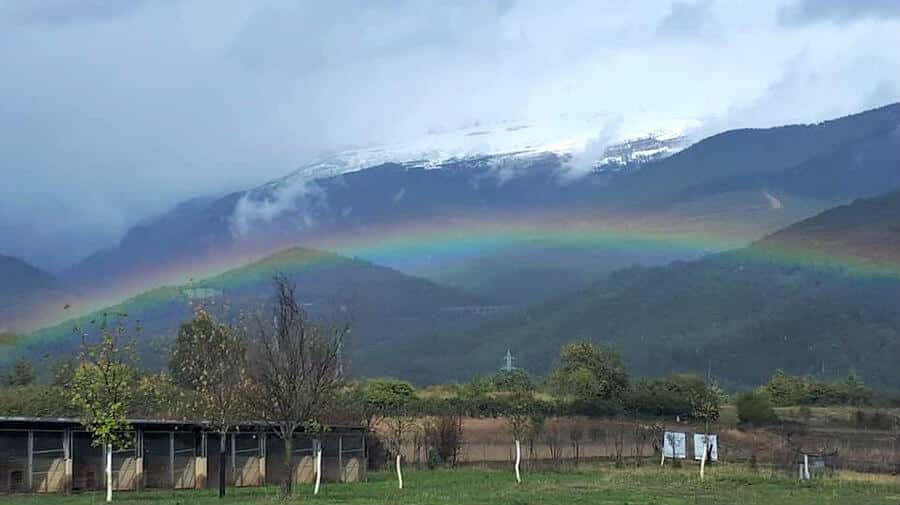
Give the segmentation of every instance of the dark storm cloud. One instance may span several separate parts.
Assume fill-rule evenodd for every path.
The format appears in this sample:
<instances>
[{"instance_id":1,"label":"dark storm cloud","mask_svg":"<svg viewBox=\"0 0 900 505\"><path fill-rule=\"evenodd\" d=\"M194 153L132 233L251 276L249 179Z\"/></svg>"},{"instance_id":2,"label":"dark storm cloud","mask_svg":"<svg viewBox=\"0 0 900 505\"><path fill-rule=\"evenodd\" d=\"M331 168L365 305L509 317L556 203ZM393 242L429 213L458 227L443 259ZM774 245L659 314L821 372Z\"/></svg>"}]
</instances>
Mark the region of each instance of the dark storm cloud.
<instances>
[{"instance_id":1,"label":"dark storm cloud","mask_svg":"<svg viewBox=\"0 0 900 505\"><path fill-rule=\"evenodd\" d=\"M115 242L129 226L188 198L242 189L282 175L332 150L415 140L430 132L505 121L534 125L551 124L562 116L621 118L622 129L653 119L736 119L718 123L762 126L787 120L817 121L894 95L900 55L885 48L900 46L896 21L873 16L871 2L864 10L872 23L817 23L798 29L775 22L780 1L735 3L722 0L545 1L541 0L378 1L194 0L0 0L0 253L25 255L54 268ZM617 134L600 127L589 133L599 141Z\"/></svg>"},{"instance_id":2,"label":"dark storm cloud","mask_svg":"<svg viewBox=\"0 0 900 505\"><path fill-rule=\"evenodd\" d=\"M778 10L778 19L780 23L787 25L800 25L826 21L838 23L845 23L867 18L900 17L900 1L896 0L796 0Z\"/></svg>"}]
</instances>

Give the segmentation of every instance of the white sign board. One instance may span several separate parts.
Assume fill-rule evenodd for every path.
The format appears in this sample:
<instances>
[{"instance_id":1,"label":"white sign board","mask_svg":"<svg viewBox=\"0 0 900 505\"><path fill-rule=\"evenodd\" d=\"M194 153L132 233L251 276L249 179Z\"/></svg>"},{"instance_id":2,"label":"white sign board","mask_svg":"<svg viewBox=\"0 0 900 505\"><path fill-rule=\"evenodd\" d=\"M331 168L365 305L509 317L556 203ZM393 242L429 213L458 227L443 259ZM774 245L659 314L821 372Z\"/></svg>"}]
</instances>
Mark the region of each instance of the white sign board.
<instances>
[{"instance_id":1,"label":"white sign board","mask_svg":"<svg viewBox=\"0 0 900 505\"><path fill-rule=\"evenodd\" d=\"M685 433L669 432L665 432L664 437L664 446L663 451L666 458L682 459L686 459L686 437Z\"/></svg>"},{"instance_id":2,"label":"white sign board","mask_svg":"<svg viewBox=\"0 0 900 505\"><path fill-rule=\"evenodd\" d=\"M694 434L694 460L701 461L705 445L707 441L707 436L702 434ZM717 461L717 436L711 433L708 437L708 441L710 446L709 461Z\"/></svg>"}]
</instances>

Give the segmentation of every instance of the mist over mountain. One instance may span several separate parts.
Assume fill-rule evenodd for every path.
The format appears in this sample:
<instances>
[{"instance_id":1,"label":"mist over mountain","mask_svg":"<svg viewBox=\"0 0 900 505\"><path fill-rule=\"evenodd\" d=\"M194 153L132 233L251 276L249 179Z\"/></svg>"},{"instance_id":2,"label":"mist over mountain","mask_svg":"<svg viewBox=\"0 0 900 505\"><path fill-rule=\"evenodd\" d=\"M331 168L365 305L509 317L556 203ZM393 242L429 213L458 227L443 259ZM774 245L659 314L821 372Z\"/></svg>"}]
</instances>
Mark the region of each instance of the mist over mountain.
<instances>
[{"instance_id":1,"label":"mist over mountain","mask_svg":"<svg viewBox=\"0 0 900 505\"><path fill-rule=\"evenodd\" d=\"M304 245L334 250L484 294L507 303L532 302L582 287L613 269L635 264L660 264L744 244L831 206L898 187L900 103L819 124L726 132L703 140L681 151L674 147L643 156L621 155L622 143L592 168L574 179L571 175L573 157L566 144L537 144L507 152L427 157L420 151L350 153L311 165L266 184L219 198L188 201L159 217L130 229L117 248L101 251L62 273L61 278L82 290L129 296L154 286L219 272L291 245ZM563 229L582 222L627 232L626 228L647 229L646 234L709 234L728 238L698 247L649 249L634 245L582 248L546 239L546 229ZM472 242L470 222L494 223L499 230L518 219L535 222L521 225L514 253L503 239ZM557 285L544 294L541 286L507 280L540 277L542 269L552 271ZM420 158L369 165L368 163L416 152Z\"/></svg>"},{"instance_id":2,"label":"mist over mountain","mask_svg":"<svg viewBox=\"0 0 900 505\"><path fill-rule=\"evenodd\" d=\"M67 302L75 298L53 275L29 264L20 258L0 255L0 333L12 331L23 331L51 321L44 312L46 307L54 305L60 309L59 314Z\"/></svg>"}]
</instances>

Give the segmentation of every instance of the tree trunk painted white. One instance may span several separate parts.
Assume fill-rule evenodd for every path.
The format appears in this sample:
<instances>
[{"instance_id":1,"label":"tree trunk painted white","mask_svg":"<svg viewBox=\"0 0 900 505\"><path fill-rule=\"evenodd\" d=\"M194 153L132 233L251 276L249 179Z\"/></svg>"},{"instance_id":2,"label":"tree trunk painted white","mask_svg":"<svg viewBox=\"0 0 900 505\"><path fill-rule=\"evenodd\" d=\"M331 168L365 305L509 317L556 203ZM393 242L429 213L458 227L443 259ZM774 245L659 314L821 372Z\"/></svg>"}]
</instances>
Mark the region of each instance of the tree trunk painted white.
<instances>
[{"instance_id":1,"label":"tree trunk painted white","mask_svg":"<svg viewBox=\"0 0 900 505\"><path fill-rule=\"evenodd\" d=\"M401 469L401 455L398 453L396 456L396 473L397 473L399 489L403 490L403 479Z\"/></svg>"},{"instance_id":2,"label":"tree trunk painted white","mask_svg":"<svg viewBox=\"0 0 900 505\"><path fill-rule=\"evenodd\" d=\"M105 470L106 476L106 502L112 502L113 485L112 472L112 444L107 444L106 449L106 466Z\"/></svg>"},{"instance_id":3,"label":"tree trunk painted white","mask_svg":"<svg viewBox=\"0 0 900 505\"><path fill-rule=\"evenodd\" d=\"M806 480L810 480L811 476L810 477L808 455L804 454L804 465L803 463L804 471L804 479Z\"/></svg>"},{"instance_id":4,"label":"tree trunk painted white","mask_svg":"<svg viewBox=\"0 0 900 505\"><path fill-rule=\"evenodd\" d=\"M516 450L515 471L517 483L521 483L520 467L521 455L521 449L520 440L515 441Z\"/></svg>"},{"instance_id":5,"label":"tree trunk painted white","mask_svg":"<svg viewBox=\"0 0 900 505\"><path fill-rule=\"evenodd\" d=\"M704 478L705 465L709 448L708 436L706 439L705 437L704 449L703 453L701 457L700 466L700 479L703 480Z\"/></svg>"},{"instance_id":6,"label":"tree trunk painted white","mask_svg":"<svg viewBox=\"0 0 900 505\"><path fill-rule=\"evenodd\" d=\"M315 467L316 477L314 491L314 495L317 495L319 492L321 479L322 469L322 451L321 447L319 447L316 454Z\"/></svg>"}]
</instances>

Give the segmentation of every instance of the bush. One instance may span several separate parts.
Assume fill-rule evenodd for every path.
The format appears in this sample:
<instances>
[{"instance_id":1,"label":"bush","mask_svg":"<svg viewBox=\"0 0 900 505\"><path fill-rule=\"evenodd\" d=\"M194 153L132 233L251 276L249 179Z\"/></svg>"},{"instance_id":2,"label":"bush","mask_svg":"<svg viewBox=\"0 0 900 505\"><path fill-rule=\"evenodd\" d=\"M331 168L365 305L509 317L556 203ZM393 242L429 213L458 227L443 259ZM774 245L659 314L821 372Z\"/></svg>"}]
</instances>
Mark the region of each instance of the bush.
<instances>
[{"instance_id":1,"label":"bush","mask_svg":"<svg viewBox=\"0 0 900 505\"><path fill-rule=\"evenodd\" d=\"M749 392L740 396L736 402L738 419L741 423L753 426L764 426L776 423L778 418L772 406L771 400L766 393L758 392Z\"/></svg>"},{"instance_id":2,"label":"bush","mask_svg":"<svg viewBox=\"0 0 900 505\"><path fill-rule=\"evenodd\" d=\"M706 388L704 380L696 375L684 374L670 376L662 379L640 380L634 383L630 389L627 400L629 410L642 414L654 416L688 416L693 412L692 398L700 397Z\"/></svg>"},{"instance_id":3,"label":"bush","mask_svg":"<svg viewBox=\"0 0 900 505\"><path fill-rule=\"evenodd\" d=\"M528 373L520 369L514 369L510 371L499 371L492 379L493 389L500 392L534 391L536 388L534 381Z\"/></svg>"},{"instance_id":4,"label":"bush","mask_svg":"<svg viewBox=\"0 0 900 505\"><path fill-rule=\"evenodd\" d=\"M429 420L425 425L425 432L428 448L428 462L429 466L445 463L451 466L455 466L463 443L461 417L454 415L441 415Z\"/></svg>"}]
</instances>

